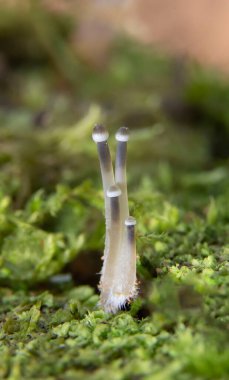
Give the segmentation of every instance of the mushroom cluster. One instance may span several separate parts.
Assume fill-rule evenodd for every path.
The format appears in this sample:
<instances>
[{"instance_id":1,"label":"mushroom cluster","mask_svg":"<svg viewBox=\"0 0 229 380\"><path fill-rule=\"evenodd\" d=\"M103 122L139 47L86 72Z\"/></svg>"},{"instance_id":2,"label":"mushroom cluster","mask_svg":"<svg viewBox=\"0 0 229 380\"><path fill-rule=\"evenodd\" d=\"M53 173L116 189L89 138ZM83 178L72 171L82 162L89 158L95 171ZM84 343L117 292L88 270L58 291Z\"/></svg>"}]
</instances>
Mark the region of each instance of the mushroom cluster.
<instances>
[{"instance_id":1,"label":"mushroom cluster","mask_svg":"<svg viewBox=\"0 0 229 380\"><path fill-rule=\"evenodd\" d=\"M135 230L136 220L129 215L126 174L127 142L129 138L129 133L128 128L124 127L120 128L116 134L117 146L115 169L114 174L109 147L107 142L109 135L106 129L101 125L96 125L93 130L92 138L97 145L99 159L104 193L105 207L106 232L103 262L99 287L100 291L100 306L107 312L114 313L123 307L132 299L136 296L136 253Z\"/></svg>"}]
</instances>

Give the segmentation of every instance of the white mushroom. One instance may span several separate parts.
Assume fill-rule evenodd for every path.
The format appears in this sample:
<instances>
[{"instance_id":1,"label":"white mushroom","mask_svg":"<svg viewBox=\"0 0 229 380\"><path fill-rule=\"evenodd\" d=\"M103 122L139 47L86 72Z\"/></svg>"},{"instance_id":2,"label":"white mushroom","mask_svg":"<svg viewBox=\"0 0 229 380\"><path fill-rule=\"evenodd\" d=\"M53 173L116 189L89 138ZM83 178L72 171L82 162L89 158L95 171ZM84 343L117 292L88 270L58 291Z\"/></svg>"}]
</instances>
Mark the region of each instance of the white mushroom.
<instances>
[{"instance_id":1,"label":"white mushroom","mask_svg":"<svg viewBox=\"0 0 229 380\"><path fill-rule=\"evenodd\" d=\"M109 135L106 129L101 125L96 125L93 130L92 137L94 141L97 145L98 154L100 163L100 167L102 179L104 195L105 203L105 213L106 233L104 253L104 258L105 258L109 249L109 244L110 228L111 220L110 203L107 196L107 192L110 187L115 184L112 162L109 147L107 142Z\"/></svg>"},{"instance_id":2,"label":"white mushroom","mask_svg":"<svg viewBox=\"0 0 229 380\"><path fill-rule=\"evenodd\" d=\"M127 145L127 142L129 138L129 132L128 128L124 127L121 127L116 134L116 140L118 141L117 148L116 156L115 171L115 181L116 183L120 188L122 192L120 201L121 203L121 211L122 219L123 223L124 221L129 215L128 198L127 191L126 168Z\"/></svg>"},{"instance_id":3,"label":"white mushroom","mask_svg":"<svg viewBox=\"0 0 229 380\"><path fill-rule=\"evenodd\" d=\"M128 128L124 127L120 128L116 135L116 140L118 141L116 157L115 174L115 180L114 178L111 158L107 142L108 136L108 132L101 126L96 126L93 131L93 140L97 143L105 200L106 234L104 256L104 261L101 273L100 285L99 286L101 294L100 299L100 304L106 312L115 313L120 309L136 295L136 255L135 228L136 220L129 216L129 212L127 191L126 168L127 142L129 138Z\"/></svg>"},{"instance_id":4,"label":"white mushroom","mask_svg":"<svg viewBox=\"0 0 229 380\"><path fill-rule=\"evenodd\" d=\"M107 191L107 195L110 200L111 220L111 224L109 240L109 250L104 260L103 267L101 272L100 287L101 295L100 302L105 311L110 312L115 312L116 310L114 306L114 300L116 296L117 287L119 283L119 273L117 272L117 268L119 261L119 256L121 241L120 241L122 226L121 222L120 201L121 191L118 187L114 185Z\"/></svg>"}]
</instances>

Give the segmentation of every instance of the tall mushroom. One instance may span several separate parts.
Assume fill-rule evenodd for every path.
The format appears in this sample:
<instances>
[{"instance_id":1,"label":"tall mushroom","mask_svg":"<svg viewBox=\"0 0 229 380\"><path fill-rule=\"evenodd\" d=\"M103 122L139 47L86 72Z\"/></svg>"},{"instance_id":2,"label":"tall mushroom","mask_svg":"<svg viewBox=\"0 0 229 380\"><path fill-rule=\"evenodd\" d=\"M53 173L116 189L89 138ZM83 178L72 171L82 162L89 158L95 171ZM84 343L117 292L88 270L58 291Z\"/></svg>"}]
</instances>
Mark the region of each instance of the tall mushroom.
<instances>
[{"instance_id":1,"label":"tall mushroom","mask_svg":"<svg viewBox=\"0 0 229 380\"><path fill-rule=\"evenodd\" d=\"M104 127L100 125L95 125L92 136L97 145L104 193L105 205L106 233L103 266L101 272L100 287L100 304L106 312L115 313L136 296L136 255L135 228L136 220L129 215L126 174L126 165L127 143L129 136L128 128L124 127L120 128L116 135L116 139L118 143L116 156L115 177L114 177L110 153L107 141L108 139L108 133Z\"/></svg>"}]
</instances>

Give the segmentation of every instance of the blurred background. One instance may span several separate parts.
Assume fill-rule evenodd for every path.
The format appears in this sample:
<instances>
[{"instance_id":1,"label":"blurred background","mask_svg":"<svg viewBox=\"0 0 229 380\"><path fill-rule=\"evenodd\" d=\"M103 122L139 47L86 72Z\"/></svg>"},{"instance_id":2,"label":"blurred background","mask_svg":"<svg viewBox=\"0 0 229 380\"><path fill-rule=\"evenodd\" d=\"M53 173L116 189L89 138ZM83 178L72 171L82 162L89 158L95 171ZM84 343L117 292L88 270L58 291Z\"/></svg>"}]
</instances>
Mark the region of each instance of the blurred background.
<instances>
[{"instance_id":1,"label":"blurred background","mask_svg":"<svg viewBox=\"0 0 229 380\"><path fill-rule=\"evenodd\" d=\"M229 92L227 73L229 66L229 51L227 47L228 3L213 4L211 0L202 0L195 4L186 4L181 0L172 4L167 0L150 0L70 1L58 0L40 1L0 1L0 124L2 136L1 141L1 176L7 175L7 170L23 176L23 189L16 195L18 204L24 201L32 191L43 186L48 187L61 180L74 183L82 176L92 175L93 165L81 165L71 154L81 153L80 160L86 159L89 152L83 152L82 145L77 146L77 132L74 141L74 127L79 120L86 117L85 126L81 128L83 144L87 144L89 131L93 123L103 121L112 129L124 124L130 128L144 132L134 152L135 170L140 159L145 160L146 165L160 161L190 167L206 167L212 163L212 159L224 159L228 157L229 112L228 107ZM9 142L9 133L18 135L14 142ZM144 142L151 142L146 150L141 148ZM16 192L18 178L11 189ZM68 141L58 144L62 138ZM46 143L41 142L42 134Z\"/></svg>"},{"instance_id":2,"label":"blurred background","mask_svg":"<svg viewBox=\"0 0 229 380\"><path fill-rule=\"evenodd\" d=\"M92 1L62 0L18 0L0 2L0 190L4 209L10 204L10 210L18 216L23 211L29 224L36 225L44 231L68 232L69 226L79 221L79 212L74 218L67 208L55 221L52 201L44 206L41 193L52 194L58 185L65 185L72 189L90 180L96 190L101 188L96 149L91 139L92 126L96 123L104 123L112 135L115 130L123 125L130 127L132 139L129 147L128 178L130 192L147 190L149 194L158 191L181 207L198 210L212 197L219 195L228 188L229 105L229 83L228 79L229 61L228 37L229 21L229 5L227 1L215 2L204 0L192 2L161 0L96 0ZM98 233L100 237L99 244L91 243L92 248L102 250L101 228ZM92 188L83 188L82 192L93 198ZM62 208L58 191L54 209ZM11 231L8 224L3 229L3 237ZM112 153L114 148L114 138L110 138Z\"/></svg>"}]
</instances>

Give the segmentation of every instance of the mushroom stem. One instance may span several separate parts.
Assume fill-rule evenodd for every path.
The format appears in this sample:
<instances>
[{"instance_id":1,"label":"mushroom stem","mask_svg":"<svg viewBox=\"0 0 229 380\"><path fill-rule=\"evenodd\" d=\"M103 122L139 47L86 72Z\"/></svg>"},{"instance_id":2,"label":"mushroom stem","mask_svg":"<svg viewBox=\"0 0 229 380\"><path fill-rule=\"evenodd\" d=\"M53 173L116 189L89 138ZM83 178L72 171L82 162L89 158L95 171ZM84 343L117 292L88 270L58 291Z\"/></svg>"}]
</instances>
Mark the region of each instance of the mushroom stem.
<instances>
[{"instance_id":1,"label":"mushroom stem","mask_svg":"<svg viewBox=\"0 0 229 380\"><path fill-rule=\"evenodd\" d=\"M93 130L92 137L94 141L97 145L98 154L99 158L102 181L104 194L105 206L106 233L104 253L105 258L109 249L109 240L111 220L111 216L110 203L107 194L108 189L115 183L112 162L109 147L107 142L109 135L107 130L101 125L96 125Z\"/></svg>"},{"instance_id":2,"label":"mushroom stem","mask_svg":"<svg viewBox=\"0 0 229 380\"><path fill-rule=\"evenodd\" d=\"M116 184L120 187L121 191L122 192L120 201L121 205L121 217L123 224L125 220L129 215L128 199L127 190L126 168L127 146L127 142L129 138L129 132L128 128L124 127L121 127L116 134L116 140L118 141L117 148L116 156L115 173L115 180Z\"/></svg>"},{"instance_id":3,"label":"mushroom stem","mask_svg":"<svg viewBox=\"0 0 229 380\"><path fill-rule=\"evenodd\" d=\"M123 263L123 273L125 273L125 279L123 279L123 289L125 293L129 295L129 298L133 298L136 294L136 242L135 231L136 219L130 216L125 221L125 229L124 246L123 259L122 257Z\"/></svg>"},{"instance_id":4,"label":"mushroom stem","mask_svg":"<svg viewBox=\"0 0 229 380\"><path fill-rule=\"evenodd\" d=\"M112 305L113 303L113 299L115 295L118 278L117 277L118 274L116 270L117 268L119 258L120 244L121 231L122 227L121 223L120 202L121 191L118 186L113 185L109 189L106 194L110 200L111 220L111 224L109 240L109 250L104 258L103 268L102 268L100 284L101 296L101 304L106 312L113 312L115 311Z\"/></svg>"},{"instance_id":5,"label":"mushroom stem","mask_svg":"<svg viewBox=\"0 0 229 380\"><path fill-rule=\"evenodd\" d=\"M131 299L135 297L137 292L136 285L136 254L135 231L136 220L132 217L128 217L125 221L125 228L124 241L121 243L124 248L120 250L118 239L117 237L120 230L120 224L112 225L112 230L111 245L113 249L109 251L109 255L104 263L103 271L100 284L101 290L101 304L106 312L115 313L124 306ZM116 215L117 213L117 203L116 205Z\"/></svg>"},{"instance_id":6,"label":"mushroom stem","mask_svg":"<svg viewBox=\"0 0 229 380\"><path fill-rule=\"evenodd\" d=\"M119 256L119 262L117 266L119 269L120 289L120 293L125 299L124 303L134 296L136 292L136 258L135 235L135 227L136 222L134 218L130 217L129 218L128 196L127 189L126 168L127 146L127 142L129 138L129 130L125 127L120 128L116 134L116 140L118 141L116 157L115 176L116 183L118 184L122 192L120 201L121 207L121 222L123 227L121 231L121 240Z\"/></svg>"},{"instance_id":7,"label":"mushroom stem","mask_svg":"<svg viewBox=\"0 0 229 380\"><path fill-rule=\"evenodd\" d=\"M107 142L109 135L107 130L101 125L96 125L93 130L92 139L93 137L94 142L96 142L98 151L102 179L104 194L105 196L110 186L114 185L114 176L111 157L109 147Z\"/></svg>"}]
</instances>

